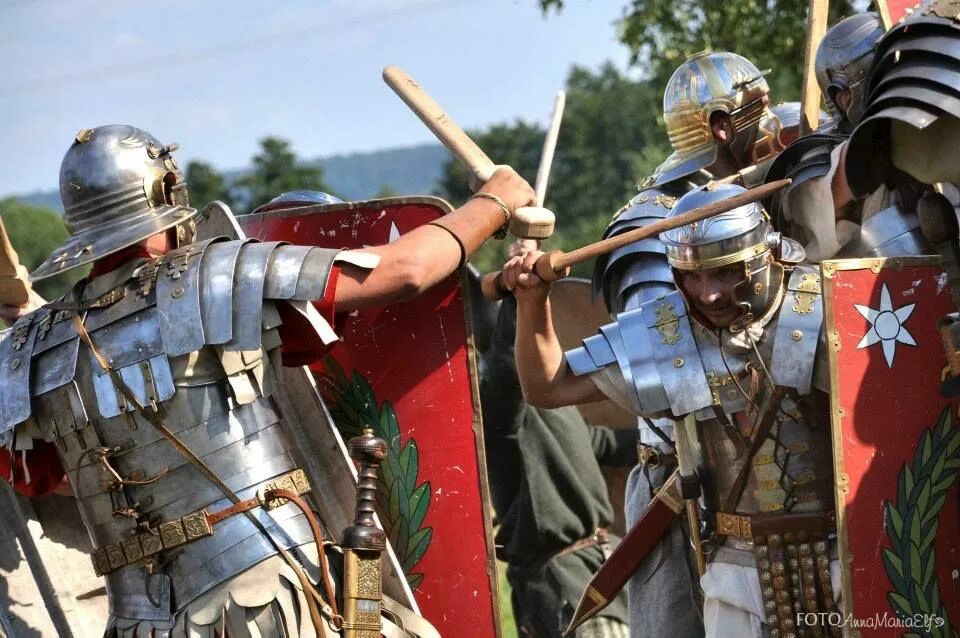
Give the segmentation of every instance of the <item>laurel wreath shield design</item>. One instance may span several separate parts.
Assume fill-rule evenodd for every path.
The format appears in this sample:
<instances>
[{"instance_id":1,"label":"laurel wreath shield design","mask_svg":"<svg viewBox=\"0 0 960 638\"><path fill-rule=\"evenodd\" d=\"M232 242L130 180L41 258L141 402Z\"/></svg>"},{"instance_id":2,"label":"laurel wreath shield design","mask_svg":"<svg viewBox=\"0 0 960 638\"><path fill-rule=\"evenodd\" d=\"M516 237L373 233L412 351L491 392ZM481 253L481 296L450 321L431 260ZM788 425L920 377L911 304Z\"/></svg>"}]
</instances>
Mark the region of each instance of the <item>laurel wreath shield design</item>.
<instances>
[{"instance_id":1,"label":"laurel wreath shield design","mask_svg":"<svg viewBox=\"0 0 960 638\"><path fill-rule=\"evenodd\" d=\"M325 372L321 378L334 420L344 439L360 435L364 427L370 426L375 435L386 440L389 454L379 469L379 487L377 497L378 513L409 584L413 590L423 581L423 574L412 571L428 551L434 530L423 525L430 504L431 486L429 481L418 482L420 454L416 442L412 437L403 442L396 413L388 400L380 404L368 380L356 370L349 377L335 360L329 356L324 359Z\"/></svg>"},{"instance_id":2,"label":"laurel wreath shield design","mask_svg":"<svg viewBox=\"0 0 960 638\"><path fill-rule=\"evenodd\" d=\"M883 550L882 559L893 590L887 593L887 599L897 614L904 618L922 615L944 619L944 625L930 627L929 633L909 633L905 636L927 635L937 638L957 638L958 632L950 623L945 606L940 596L940 589L936 571L936 555L935 546L940 512L946 501L948 492L960 473L960 428L956 427L951 416L951 405L944 409L933 428L923 431L912 462L904 464L899 475L896 500L885 504L885 527L892 546Z\"/></svg>"}]
</instances>

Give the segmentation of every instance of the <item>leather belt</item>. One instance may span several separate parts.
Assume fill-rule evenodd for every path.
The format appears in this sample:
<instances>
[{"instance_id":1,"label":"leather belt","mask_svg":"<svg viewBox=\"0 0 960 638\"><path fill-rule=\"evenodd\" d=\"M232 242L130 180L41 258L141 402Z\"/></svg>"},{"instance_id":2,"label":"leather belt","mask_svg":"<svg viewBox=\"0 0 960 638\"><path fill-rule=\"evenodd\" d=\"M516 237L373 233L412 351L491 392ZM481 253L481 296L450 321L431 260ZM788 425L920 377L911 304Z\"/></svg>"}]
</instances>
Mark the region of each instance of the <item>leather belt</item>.
<instances>
[{"instance_id":1,"label":"leather belt","mask_svg":"<svg viewBox=\"0 0 960 638\"><path fill-rule=\"evenodd\" d=\"M105 546L92 553L91 557L96 574L102 576L157 554L212 535L216 524L234 515L259 507L270 510L286 504L287 498L267 498L266 493L278 490L286 490L299 496L310 492L310 486L304 471L297 469L259 485L255 496L213 513L202 509L144 531L140 531L122 541Z\"/></svg>"},{"instance_id":2,"label":"leather belt","mask_svg":"<svg viewBox=\"0 0 960 638\"><path fill-rule=\"evenodd\" d=\"M582 539L559 551L554 557L566 555L593 546L609 544L608 532L606 528L597 528L594 532L592 536Z\"/></svg>"},{"instance_id":3,"label":"leather belt","mask_svg":"<svg viewBox=\"0 0 960 638\"><path fill-rule=\"evenodd\" d=\"M756 537L767 536L774 534L799 533L804 532L824 537L836 531L835 512L825 512L801 513L770 515L743 515L720 512L715 513L716 533L725 536L731 536L747 540L752 540Z\"/></svg>"}]
</instances>

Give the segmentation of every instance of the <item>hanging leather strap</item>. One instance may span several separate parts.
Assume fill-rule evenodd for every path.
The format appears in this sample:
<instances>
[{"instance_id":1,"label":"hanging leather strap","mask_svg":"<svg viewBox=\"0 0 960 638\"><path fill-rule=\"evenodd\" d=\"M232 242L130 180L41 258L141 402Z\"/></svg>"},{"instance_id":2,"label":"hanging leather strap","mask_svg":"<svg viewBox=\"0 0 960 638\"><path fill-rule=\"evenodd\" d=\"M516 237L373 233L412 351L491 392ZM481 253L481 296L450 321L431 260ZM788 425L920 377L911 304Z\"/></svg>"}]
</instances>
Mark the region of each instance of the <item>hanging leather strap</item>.
<instances>
[{"instance_id":1,"label":"hanging leather strap","mask_svg":"<svg viewBox=\"0 0 960 638\"><path fill-rule=\"evenodd\" d=\"M763 410L758 416L758 420L754 428L753 437L743 465L732 486L724 505L723 511L729 513L735 512L736 507L739 502L745 488L752 466L753 460L769 434L775 421L782 400L786 393L786 388L782 386L777 386L773 394Z\"/></svg>"}]
</instances>

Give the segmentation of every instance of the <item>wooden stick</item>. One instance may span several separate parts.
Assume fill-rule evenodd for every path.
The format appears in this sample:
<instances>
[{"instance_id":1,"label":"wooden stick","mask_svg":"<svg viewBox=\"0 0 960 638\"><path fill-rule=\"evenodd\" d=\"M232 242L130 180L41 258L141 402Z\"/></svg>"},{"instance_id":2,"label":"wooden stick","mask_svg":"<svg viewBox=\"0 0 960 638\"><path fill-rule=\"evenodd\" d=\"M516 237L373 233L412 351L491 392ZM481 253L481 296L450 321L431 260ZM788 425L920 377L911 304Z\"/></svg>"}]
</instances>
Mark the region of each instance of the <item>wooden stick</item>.
<instances>
[{"instance_id":1,"label":"wooden stick","mask_svg":"<svg viewBox=\"0 0 960 638\"><path fill-rule=\"evenodd\" d=\"M383 71L383 79L407 105L464 166L473 179L481 184L489 180L497 168L495 164L480 148L450 117L434 99L408 74L397 66L389 65Z\"/></svg>"},{"instance_id":2,"label":"wooden stick","mask_svg":"<svg viewBox=\"0 0 960 638\"><path fill-rule=\"evenodd\" d=\"M27 269L19 263L19 257L10 242L3 223L0 218L0 304L15 306L24 306L29 302L31 286Z\"/></svg>"},{"instance_id":3,"label":"wooden stick","mask_svg":"<svg viewBox=\"0 0 960 638\"><path fill-rule=\"evenodd\" d=\"M676 216L663 219L643 227L631 230L565 253L558 250L543 254L536 262L535 273L545 281L554 281L566 276L572 266L611 252L619 248L674 228L693 223L763 199L790 184L791 179L783 179L761 185L729 198L706 205ZM510 293L502 286L500 278L503 272L485 274L480 287L488 300L500 299Z\"/></svg>"},{"instance_id":4,"label":"wooden stick","mask_svg":"<svg viewBox=\"0 0 960 638\"><path fill-rule=\"evenodd\" d=\"M535 184L536 202L537 207L543 207L550 173L555 152L557 140L565 106L565 92L561 90L556 93L553 111L551 118L551 123L546 133Z\"/></svg>"},{"instance_id":5,"label":"wooden stick","mask_svg":"<svg viewBox=\"0 0 960 638\"><path fill-rule=\"evenodd\" d=\"M821 95L815 72L815 60L818 47L826 31L829 4L828 0L809 0L806 48L805 55L802 95L802 109L800 127L800 136L807 135L819 127L819 120Z\"/></svg>"},{"instance_id":6,"label":"wooden stick","mask_svg":"<svg viewBox=\"0 0 960 638\"><path fill-rule=\"evenodd\" d=\"M390 64L383 70L383 79L446 147L467 170L472 180L471 186L474 190L490 179L497 167L489 158L414 79L401 69ZM510 232L521 238L544 239L553 234L555 219L553 212L538 206L516 208L509 224Z\"/></svg>"}]
</instances>

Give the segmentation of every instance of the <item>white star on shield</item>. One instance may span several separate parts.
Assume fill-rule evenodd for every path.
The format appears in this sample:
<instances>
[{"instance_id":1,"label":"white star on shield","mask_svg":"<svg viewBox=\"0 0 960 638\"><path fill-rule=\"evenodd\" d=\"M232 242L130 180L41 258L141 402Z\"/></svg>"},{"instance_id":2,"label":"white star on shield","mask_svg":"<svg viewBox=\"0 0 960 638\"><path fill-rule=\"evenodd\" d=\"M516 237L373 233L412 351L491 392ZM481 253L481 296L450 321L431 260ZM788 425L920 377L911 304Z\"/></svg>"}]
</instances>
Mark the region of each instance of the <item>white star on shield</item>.
<instances>
[{"instance_id":1,"label":"white star on shield","mask_svg":"<svg viewBox=\"0 0 960 638\"><path fill-rule=\"evenodd\" d=\"M870 324L870 328L857 345L858 349L865 348L880 342L887 366L892 367L894 361L896 342L916 347L916 342L904 325L905 322L914 310L916 303L910 303L893 310L890 294L885 282L881 287L880 309L873 309L863 305L854 304L856 309Z\"/></svg>"}]
</instances>

